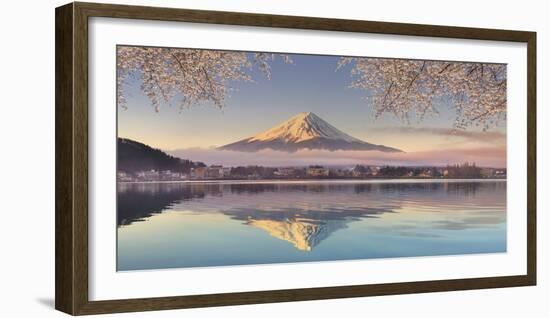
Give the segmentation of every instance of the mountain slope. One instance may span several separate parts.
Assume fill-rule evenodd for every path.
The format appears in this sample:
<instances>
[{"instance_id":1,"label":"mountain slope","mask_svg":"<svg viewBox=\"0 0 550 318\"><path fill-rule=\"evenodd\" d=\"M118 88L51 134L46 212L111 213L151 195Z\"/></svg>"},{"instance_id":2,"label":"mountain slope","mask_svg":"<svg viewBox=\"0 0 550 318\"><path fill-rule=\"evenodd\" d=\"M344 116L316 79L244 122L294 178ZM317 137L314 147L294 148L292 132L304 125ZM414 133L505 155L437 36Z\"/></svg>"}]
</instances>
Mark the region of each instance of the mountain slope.
<instances>
[{"instance_id":1,"label":"mountain slope","mask_svg":"<svg viewBox=\"0 0 550 318\"><path fill-rule=\"evenodd\" d=\"M398 149L369 143L351 136L341 131L311 112L306 112L297 114L286 121L268 130L249 138L244 139L237 142L219 147L220 150L228 150L250 152L255 152L264 149L270 149L289 152L293 152L303 149L320 149L332 151L341 150L375 150L385 152L403 152Z\"/></svg>"},{"instance_id":2,"label":"mountain slope","mask_svg":"<svg viewBox=\"0 0 550 318\"><path fill-rule=\"evenodd\" d=\"M130 139L122 138L118 138L117 145L117 149L118 171L122 171L130 173L141 171L155 170L159 171L164 170L170 170L176 172L189 172L190 168L198 166L204 166L204 164L200 162L195 162L171 156L158 149L156 149L144 144Z\"/></svg>"}]
</instances>

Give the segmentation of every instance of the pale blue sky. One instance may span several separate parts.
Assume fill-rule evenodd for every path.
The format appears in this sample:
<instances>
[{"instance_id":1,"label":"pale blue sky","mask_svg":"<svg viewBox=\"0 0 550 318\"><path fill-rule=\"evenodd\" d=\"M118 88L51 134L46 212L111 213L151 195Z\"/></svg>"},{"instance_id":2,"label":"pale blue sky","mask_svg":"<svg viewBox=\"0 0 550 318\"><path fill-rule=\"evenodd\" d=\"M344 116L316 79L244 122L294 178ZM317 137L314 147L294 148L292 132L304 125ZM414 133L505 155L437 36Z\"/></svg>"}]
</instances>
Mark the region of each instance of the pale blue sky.
<instances>
[{"instance_id":1,"label":"pale blue sky","mask_svg":"<svg viewBox=\"0 0 550 318\"><path fill-rule=\"evenodd\" d=\"M272 75L270 81L256 67L249 72L255 82L231 82L231 86L236 89L227 99L223 110L208 104L194 106L181 110L176 106L162 105L159 113L156 112L140 89L139 75L131 84L125 95L129 109L118 111L118 136L136 140L167 151L191 148L209 148L237 141L268 129L300 112L313 112L339 129L353 136L368 142L399 148L409 153L448 149L476 148L476 152L484 153L481 149L486 146L494 146L505 147L505 139L498 135L494 142L485 140L481 143L477 140L454 136L447 133L431 133L430 129L453 129L454 111L444 104L439 107L440 115L426 118L420 122L412 121L411 125L402 122L391 115L385 115L377 120L373 118L372 109L367 101L363 99L368 92L349 87L352 81L350 64L336 71L338 57L332 56L289 54L294 63L286 64L279 58L270 63ZM500 127L492 130L504 134L504 128ZM445 160L456 160L454 157Z\"/></svg>"},{"instance_id":2,"label":"pale blue sky","mask_svg":"<svg viewBox=\"0 0 550 318\"><path fill-rule=\"evenodd\" d=\"M291 55L294 64L286 64L279 59L271 62L272 76L271 81L255 68L250 72L255 82L232 82L231 85L237 89L226 101L226 106L221 110L211 105L197 105L181 111L175 106L163 105L159 113L155 112L149 101L139 89L140 81L133 81L127 95L128 109L119 111L119 135L132 138L145 139L161 148L173 149L175 148L219 146L257 133L285 120L299 112L311 111L340 129L359 138L366 138L369 129L379 127L408 126L389 115L377 120L373 120L371 108L363 98L368 92L348 87L351 83L350 66L335 70L339 56ZM441 115L435 118L428 118L421 123L421 127L451 127L453 114L449 112L447 107L440 107L443 111Z\"/></svg>"}]
</instances>

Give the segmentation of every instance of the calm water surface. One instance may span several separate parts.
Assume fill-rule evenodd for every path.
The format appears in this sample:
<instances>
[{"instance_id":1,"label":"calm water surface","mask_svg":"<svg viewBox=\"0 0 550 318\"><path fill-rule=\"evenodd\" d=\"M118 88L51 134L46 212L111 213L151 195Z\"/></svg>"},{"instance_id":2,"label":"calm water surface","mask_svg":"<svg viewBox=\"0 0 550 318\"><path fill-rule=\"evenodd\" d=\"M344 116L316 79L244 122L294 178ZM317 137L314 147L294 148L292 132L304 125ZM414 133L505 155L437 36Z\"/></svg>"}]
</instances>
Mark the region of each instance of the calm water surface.
<instances>
[{"instance_id":1,"label":"calm water surface","mask_svg":"<svg viewBox=\"0 0 550 318\"><path fill-rule=\"evenodd\" d=\"M331 181L327 182L269 183L119 183L118 188L118 270L131 270L295 262L484 253L506 252L506 181L411 182L407 181L359 182Z\"/></svg>"}]
</instances>

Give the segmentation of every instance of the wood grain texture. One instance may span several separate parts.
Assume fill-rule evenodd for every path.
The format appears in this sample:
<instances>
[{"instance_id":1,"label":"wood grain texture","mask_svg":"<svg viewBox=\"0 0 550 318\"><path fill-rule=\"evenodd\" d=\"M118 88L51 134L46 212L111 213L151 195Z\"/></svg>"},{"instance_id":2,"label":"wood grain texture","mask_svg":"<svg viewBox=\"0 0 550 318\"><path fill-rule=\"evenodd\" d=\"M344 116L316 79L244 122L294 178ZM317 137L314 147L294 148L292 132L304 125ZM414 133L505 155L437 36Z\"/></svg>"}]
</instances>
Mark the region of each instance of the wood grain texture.
<instances>
[{"instance_id":1,"label":"wood grain texture","mask_svg":"<svg viewBox=\"0 0 550 318\"><path fill-rule=\"evenodd\" d=\"M372 33L453 38L526 42L530 32L520 31L459 27L385 22L325 18L244 13L236 12L178 9L141 6L132 6L76 2L78 8L85 11L90 16L137 19L172 21L251 26L335 31Z\"/></svg>"},{"instance_id":2,"label":"wood grain texture","mask_svg":"<svg viewBox=\"0 0 550 318\"><path fill-rule=\"evenodd\" d=\"M76 3L73 12L74 19L73 23L74 33L73 44L74 68L73 88L74 86L73 107L73 155L74 161L73 172L74 176L73 185L74 189L73 200L73 229L77 238L74 242L75 263L74 274L75 279L74 284L76 292L74 298L76 313L79 313L80 309L88 303L88 281L88 199L88 18L85 12L79 9Z\"/></svg>"},{"instance_id":3,"label":"wood grain texture","mask_svg":"<svg viewBox=\"0 0 550 318\"><path fill-rule=\"evenodd\" d=\"M536 149L536 128L537 124L536 119L536 82L537 84L536 75L536 33L531 33L528 40L527 57L527 114L528 118L527 129L527 214L527 258L528 278L532 285L536 285L537 259L536 255L537 243L537 225L536 221L537 217L536 212L537 193L536 189L537 185L536 164L537 166Z\"/></svg>"},{"instance_id":4,"label":"wood grain texture","mask_svg":"<svg viewBox=\"0 0 550 318\"><path fill-rule=\"evenodd\" d=\"M531 285L524 275L503 277L449 280L383 284L364 285L299 289L252 292L168 297L133 299L114 300L91 302L79 309L78 314L99 314L121 312L163 310L187 308L239 305L265 303L314 300L373 296L451 291L463 290L526 286Z\"/></svg>"},{"instance_id":5,"label":"wood grain texture","mask_svg":"<svg viewBox=\"0 0 550 318\"><path fill-rule=\"evenodd\" d=\"M72 11L74 5L70 4L57 8L55 14L56 23L55 30L55 82L55 144L56 148L55 155L55 191L56 195L55 204L55 285L55 308L73 314L75 306L73 301L75 293L74 282L74 265L75 259L73 241L74 243L73 222L73 161L72 130L73 113L72 109L73 103L73 57L72 53L73 45Z\"/></svg>"},{"instance_id":6,"label":"wood grain texture","mask_svg":"<svg viewBox=\"0 0 550 318\"><path fill-rule=\"evenodd\" d=\"M56 309L74 315L216 306L370 296L535 285L536 281L536 33L532 32L408 24L272 15L131 6L104 4L80 3L76 2L56 9ZM527 43L528 79L527 91L528 113L528 158L527 249L527 275L366 285L201 295L100 301L89 301L88 292L88 106L88 17L107 17L269 27L405 35L521 42Z\"/></svg>"}]
</instances>

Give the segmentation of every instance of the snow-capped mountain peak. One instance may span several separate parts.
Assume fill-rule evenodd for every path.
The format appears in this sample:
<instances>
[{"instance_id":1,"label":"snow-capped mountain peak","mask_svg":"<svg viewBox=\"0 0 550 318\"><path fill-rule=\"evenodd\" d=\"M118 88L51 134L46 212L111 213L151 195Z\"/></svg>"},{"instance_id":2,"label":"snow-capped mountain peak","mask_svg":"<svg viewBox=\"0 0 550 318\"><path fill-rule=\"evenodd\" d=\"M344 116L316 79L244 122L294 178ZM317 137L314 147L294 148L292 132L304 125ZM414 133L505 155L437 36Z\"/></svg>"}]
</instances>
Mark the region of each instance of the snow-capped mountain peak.
<instances>
[{"instance_id":1,"label":"snow-capped mountain peak","mask_svg":"<svg viewBox=\"0 0 550 318\"><path fill-rule=\"evenodd\" d=\"M292 117L288 120L251 138L250 141L262 141L283 140L287 142L300 142L309 140L320 137L337 140L338 139L349 141L358 141L358 140L342 132L325 121L312 112L302 112Z\"/></svg>"},{"instance_id":2,"label":"snow-capped mountain peak","mask_svg":"<svg viewBox=\"0 0 550 318\"><path fill-rule=\"evenodd\" d=\"M286 121L254 136L237 142L220 147L217 149L226 150L254 152L263 149L270 149L289 152L294 152L301 149L322 149L331 151L340 150L375 150L387 152L401 152L401 150L380 145L371 144L351 136L339 130L312 112L303 112L295 115Z\"/></svg>"}]
</instances>

